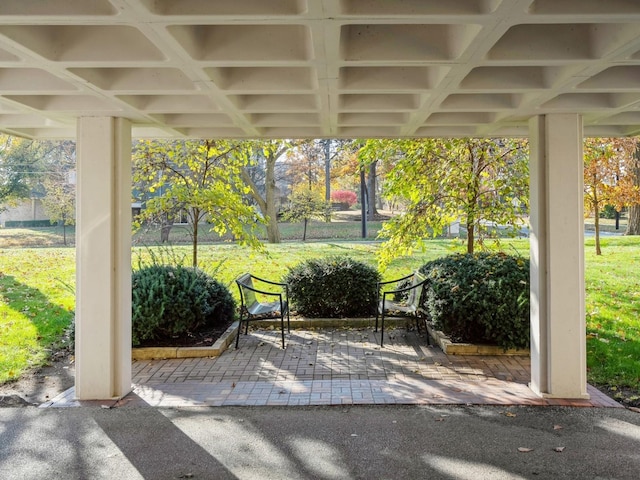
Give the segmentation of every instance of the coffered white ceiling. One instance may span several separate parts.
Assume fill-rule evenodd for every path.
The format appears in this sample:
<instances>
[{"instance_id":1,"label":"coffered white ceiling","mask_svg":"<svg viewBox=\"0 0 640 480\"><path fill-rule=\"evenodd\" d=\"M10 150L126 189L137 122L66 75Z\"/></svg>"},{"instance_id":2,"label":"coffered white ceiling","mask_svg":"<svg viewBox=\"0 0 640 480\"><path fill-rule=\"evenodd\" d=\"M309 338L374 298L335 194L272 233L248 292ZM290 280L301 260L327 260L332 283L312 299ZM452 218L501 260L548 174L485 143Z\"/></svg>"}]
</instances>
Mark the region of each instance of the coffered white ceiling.
<instances>
[{"instance_id":1,"label":"coffered white ceiling","mask_svg":"<svg viewBox=\"0 0 640 480\"><path fill-rule=\"evenodd\" d=\"M135 136L170 137L313 137L494 136L527 135L527 118L543 113L572 112L584 115L585 135L640 135L640 0L74 0L1 0L0 5L0 131L30 137L74 137L77 116L116 116L130 118Z\"/></svg>"}]
</instances>

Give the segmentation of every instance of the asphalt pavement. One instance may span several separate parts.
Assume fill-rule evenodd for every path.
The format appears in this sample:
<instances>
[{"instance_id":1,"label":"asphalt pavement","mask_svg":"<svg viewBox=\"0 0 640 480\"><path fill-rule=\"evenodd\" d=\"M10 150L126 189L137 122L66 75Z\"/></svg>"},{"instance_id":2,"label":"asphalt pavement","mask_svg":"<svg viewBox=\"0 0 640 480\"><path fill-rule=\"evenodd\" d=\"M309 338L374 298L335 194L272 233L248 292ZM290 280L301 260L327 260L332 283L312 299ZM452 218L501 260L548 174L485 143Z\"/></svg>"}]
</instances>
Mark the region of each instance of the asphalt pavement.
<instances>
[{"instance_id":1,"label":"asphalt pavement","mask_svg":"<svg viewBox=\"0 0 640 480\"><path fill-rule=\"evenodd\" d=\"M634 479L640 478L640 414L626 409L600 408L454 406L364 406L167 408L133 407L112 408L90 407L47 409L28 407L0 409L0 480L56 479L257 479Z\"/></svg>"}]
</instances>

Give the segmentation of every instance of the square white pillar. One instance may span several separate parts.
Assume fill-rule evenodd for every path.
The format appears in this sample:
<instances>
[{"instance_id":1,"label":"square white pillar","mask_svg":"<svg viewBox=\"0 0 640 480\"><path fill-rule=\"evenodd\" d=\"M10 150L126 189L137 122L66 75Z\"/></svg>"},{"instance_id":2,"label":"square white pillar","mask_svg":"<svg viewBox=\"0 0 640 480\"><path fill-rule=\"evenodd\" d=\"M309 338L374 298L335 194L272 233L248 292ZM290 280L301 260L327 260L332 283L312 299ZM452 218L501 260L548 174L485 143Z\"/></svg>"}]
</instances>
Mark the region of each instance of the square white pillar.
<instances>
[{"instance_id":1,"label":"square white pillar","mask_svg":"<svg viewBox=\"0 0 640 480\"><path fill-rule=\"evenodd\" d=\"M582 117L576 114L549 114L530 119L530 174L531 226L530 245L531 267L531 389L542 396L560 398L588 398L586 378L586 336L585 313L583 195L583 148Z\"/></svg>"},{"instance_id":2,"label":"square white pillar","mask_svg":"<svg viewBox=\"0 0 640 480\"><path fill-rule=\"evenodd\" d=\"M77 399L85 400L119 398L131 391L131 126L128 120L108 117L89 117L77 119L77 208L76 249L76 330L75 334L76 366L75 390Z\"/></svg>"}]
</instances>

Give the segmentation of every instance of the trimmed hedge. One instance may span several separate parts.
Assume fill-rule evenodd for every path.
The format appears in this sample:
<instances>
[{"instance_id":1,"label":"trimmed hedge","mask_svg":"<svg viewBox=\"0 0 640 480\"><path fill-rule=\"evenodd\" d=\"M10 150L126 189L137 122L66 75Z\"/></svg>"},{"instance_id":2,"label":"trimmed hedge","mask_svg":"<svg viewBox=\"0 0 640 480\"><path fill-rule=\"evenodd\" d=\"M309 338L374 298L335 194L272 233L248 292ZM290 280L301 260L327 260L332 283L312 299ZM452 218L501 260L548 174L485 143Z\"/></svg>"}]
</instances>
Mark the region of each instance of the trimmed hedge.
<instances>
[{"instance_id":1,"label":"trimmed hedge","mask_svg":"<svg viewBox=\"0 0 640 480\"><path fill-rule=\"evenodd\" d=\"M8 220L4 223L6 228L31 228L50 227L55 224L48 220Z\"/></svg>"},{"instance_id":2,"label":"trimmed hedge","mask_svg":"<svg viewBox=\"0 0 640 480\"><path fill-rule=\"evenodd\" d=\"M377 297L377 284L381 278L380 273L375 268L346 256L334 256L325 258L308 260L290 269L284 280L289 286L289 295L291 302L299 314L310 317L326 317L335 318L375 314Z\"/></svg>"},{"instance_id":3,"label":"trimmed hedge","mask_svg":"<svg viewBox=\"0 0 640 480\"><path fill-rule=\"evenodd\" d=\"M481 253L477 254L458 254L435 260L424 265L420 270L428 279L424 294L424 306L435 327L457 341L494 344L505 348L529 348L530 343L529 284L529 262L524 259L503 254Z\"/></svg>"},{"instance_id":4,"label":"trimmed hedge","mask_svg":"<svg viewBox=\"0 0 640 480\"><path fill-rule=\"evenodd\" d=\"M220 323L234 316L235 301L226 287L200 270L181 266L153 265L136 270L132 276L132 337L133 345L138 345L145 340L163 339L178 336Z\"/></svg>"}]
</instances>

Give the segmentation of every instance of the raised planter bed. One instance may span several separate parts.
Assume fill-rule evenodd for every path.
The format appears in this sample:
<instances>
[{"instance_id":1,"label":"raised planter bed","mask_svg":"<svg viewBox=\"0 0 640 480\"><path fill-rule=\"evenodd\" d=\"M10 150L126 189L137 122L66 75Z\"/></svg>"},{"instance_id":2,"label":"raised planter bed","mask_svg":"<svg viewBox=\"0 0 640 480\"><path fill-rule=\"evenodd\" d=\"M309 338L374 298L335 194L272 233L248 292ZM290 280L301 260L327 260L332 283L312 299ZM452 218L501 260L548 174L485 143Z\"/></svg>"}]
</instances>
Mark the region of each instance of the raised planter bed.
<instances>
[{"instance_id":1,"label":"raised planter bed","mask_svg":"<svg viewBox=\"0 0 640 480\"><path fill-rule=\"evenodd\" d=\"M234 340L240 323L236 320L216 341L212 346L204 347L141 347L132 349L132 360L138 360L181 358L212 357L221 355Z\"/></svg>"},{"instance_id":2,"label":"raised planter bed","mask_svg":"<svg viewBox=\"0 0 640 480\"><path fill-rule=\"evenodd\" d=\"M529 356L531 352L527 349L509 349L505 351L502 347L492 345L488 345L465 343L455 343L447 336L442 332L434 329L431 323L427 321L427 328L431 338L443 351L446 355L481 355L496 356L500 355L517 356Z\"/></svg>"}]
</instances>

